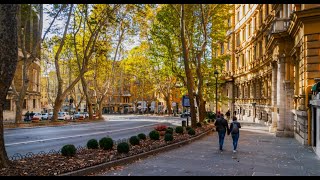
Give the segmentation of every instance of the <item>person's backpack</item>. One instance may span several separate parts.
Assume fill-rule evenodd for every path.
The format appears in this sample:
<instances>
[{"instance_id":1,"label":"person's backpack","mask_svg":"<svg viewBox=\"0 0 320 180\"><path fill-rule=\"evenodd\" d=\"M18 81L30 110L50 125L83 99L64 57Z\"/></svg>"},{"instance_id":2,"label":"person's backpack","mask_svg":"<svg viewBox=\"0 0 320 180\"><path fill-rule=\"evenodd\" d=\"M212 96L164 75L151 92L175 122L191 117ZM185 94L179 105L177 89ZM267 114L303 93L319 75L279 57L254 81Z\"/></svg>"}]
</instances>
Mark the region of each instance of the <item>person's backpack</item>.
<instances>
[{"instance_id":1,"label":"person's backpack","mask_svg":"<svg viewBox=\"0 0 320 180\"><path fill-rule=\"evenodd\" d=\"M233 127L231 131L231 134L235 134L239 133L239 128L237 124L238 123L233 123Z\"/></svg>"}]
</instances>

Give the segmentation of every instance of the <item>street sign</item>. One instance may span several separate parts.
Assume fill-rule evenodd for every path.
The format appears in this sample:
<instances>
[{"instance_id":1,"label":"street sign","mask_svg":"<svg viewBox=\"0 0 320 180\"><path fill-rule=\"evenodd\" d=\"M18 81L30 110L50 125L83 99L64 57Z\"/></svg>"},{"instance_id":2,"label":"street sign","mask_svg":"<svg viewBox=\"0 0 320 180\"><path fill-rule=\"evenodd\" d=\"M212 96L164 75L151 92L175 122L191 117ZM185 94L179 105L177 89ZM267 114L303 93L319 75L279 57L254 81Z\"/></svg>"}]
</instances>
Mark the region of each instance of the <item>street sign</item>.
<instances>
[{"instance_id":1,"label":"street sign","mask_svg":"<svg viewBox=\"0 0 320 180\"><path fill-rule=\"evenodd\" d=\"M176 102L172 102L172 106L175 107L176 106Z\"/></svg>"},{"instance_id":2,"label":"street sign","mask_svg":"<svg viewBox=\"0 0 320 180\"><path fill-rule=\"evenodd\" d=\"M190 107L190 103L189 96L185 95L184 95L182 99L182 105L185 107Z\"/></svg>"}]
</instances>

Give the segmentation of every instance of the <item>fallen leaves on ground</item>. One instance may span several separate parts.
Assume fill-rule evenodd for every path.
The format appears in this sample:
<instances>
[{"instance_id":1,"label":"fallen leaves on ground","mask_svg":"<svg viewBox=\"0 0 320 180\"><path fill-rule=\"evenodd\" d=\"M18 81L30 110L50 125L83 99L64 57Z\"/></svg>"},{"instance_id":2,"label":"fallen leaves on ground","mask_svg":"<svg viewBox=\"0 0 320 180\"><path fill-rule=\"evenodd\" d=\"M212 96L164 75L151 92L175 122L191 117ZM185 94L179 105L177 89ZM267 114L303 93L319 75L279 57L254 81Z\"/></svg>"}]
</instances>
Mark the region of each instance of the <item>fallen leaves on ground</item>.
<instances>
[{"instance_id":1,"label":"fallen leaves on ground","mask_svg":"<svg viewBox=\"0 0 320 180\"><path fill-rule=\"evenodd\" d=\"M59 154L52 154L44 155L44 154L26 158L18 160L10 161L10 167L0 169L0 176L50 176L57 175L77 170L115 160L131 156L138 154L143 153L171 144L186 140L190 137L187 133L181 135L174 133L174 140L171 142L165 142L163 135L158 141L152 140L148 138L145 140L141 140L139 145L133 146L130 145L130 149L129 153L125 154L121 154L117 153L117 148L115 145L112 150L92 149L82 149L73 157L66 157ZM196 135L207 130L211 127L205 127L201 128L196 128ZM115 170L119 170L123 169L123 166L116 166L112 168Z\"/></svg>"}]
</instances>

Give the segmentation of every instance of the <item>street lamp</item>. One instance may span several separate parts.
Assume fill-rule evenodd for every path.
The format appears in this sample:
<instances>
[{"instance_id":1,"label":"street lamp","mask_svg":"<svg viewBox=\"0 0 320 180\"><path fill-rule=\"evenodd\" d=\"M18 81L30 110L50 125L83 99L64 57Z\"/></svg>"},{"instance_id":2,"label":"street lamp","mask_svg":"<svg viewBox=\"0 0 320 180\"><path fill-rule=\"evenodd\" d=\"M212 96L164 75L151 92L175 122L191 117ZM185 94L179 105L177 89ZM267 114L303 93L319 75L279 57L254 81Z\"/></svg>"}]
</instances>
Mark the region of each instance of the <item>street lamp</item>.
<instances>
[{"instance_id":1,"label":"street lamp","mask_svg":"<svg viewBox=\"0 0 320 180\"><path fill-rule=\"evenodd\" d=\"M216 79L216 117L218 113L218 102L217 93L218 95L217 90L217 84L218 74L219 74L217 70L215 70L214 73L214 75Z\"/></svg>"}]
</instances>

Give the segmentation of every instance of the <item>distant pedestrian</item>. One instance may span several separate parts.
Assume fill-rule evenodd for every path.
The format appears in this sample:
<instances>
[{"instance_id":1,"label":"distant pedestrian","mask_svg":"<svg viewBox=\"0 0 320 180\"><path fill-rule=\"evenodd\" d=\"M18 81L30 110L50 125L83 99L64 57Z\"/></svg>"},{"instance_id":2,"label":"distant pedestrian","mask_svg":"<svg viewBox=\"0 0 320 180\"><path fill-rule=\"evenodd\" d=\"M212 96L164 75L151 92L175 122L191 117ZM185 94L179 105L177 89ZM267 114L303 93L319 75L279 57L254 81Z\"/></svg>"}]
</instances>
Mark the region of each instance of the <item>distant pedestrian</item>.
<instances>
[{"instance_id":1,"label":"distant pedestrian","mask_svg":"<svg viewBox=\"0 0 320 180\"><path fill-rule=\"evenodd\" d=\"M35 114L33 111L31 111L30 116L31 120Z\"/></svg>"},{"instance_id":2,"label":"distant pedestrian","mask_svg":"<svg viewBox=\"0 0 320 180\"><path fill-rule=\"evenodd\" d=\"M227 120L225 119L224 118L222 113L220 113L217 118L215 123L216 129L218 133L219 139L219 147L220 151L223 151L223 148L224 140L226 132L230 133L229 132L229 128Z\"/></svg>"},{"instance_id":3,"label":"distant pedestrian","mask_svg":"<svg viewBox=\"0 0 320 180\"><path fill-rule=\"evenodd\" d=\"M227 120L230 120L230 110L228 108L228 111L226 113Z\"/></svg>"},{"instance_id":4,"label":"distant pedestrian","mask_svg":"<svg viewBox=\"0 0 320 180\"><path fill-rule=\"evenodd\" d=\"M230 123L230 131L228 134L228 136L231 132L231 134L233 141L233 153L236 153L237 151L237 147L239 138L239 134L240 134L239 128L241 128L241 126L239 122L237 120L236 116L233 116L233 122Z\"/></svg>"},{"instance_id":5,"label":"distant pedestrian","mask_svg":"<svg viewBox=\"0 0 320 180\"><path fill-rule=\"evenodd\" d=\"M23 120L27 121L30 121L30 114L28 110L25 114L25 119Z\"/></svg>"}]
</instances>

